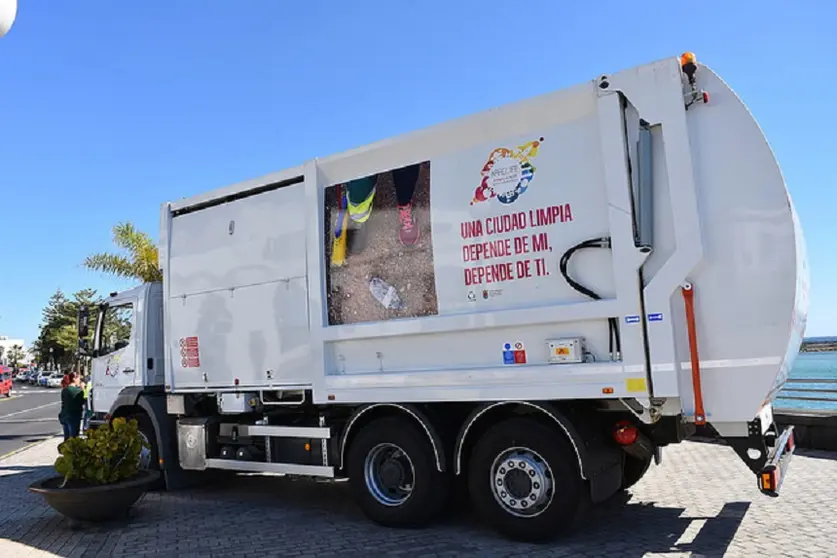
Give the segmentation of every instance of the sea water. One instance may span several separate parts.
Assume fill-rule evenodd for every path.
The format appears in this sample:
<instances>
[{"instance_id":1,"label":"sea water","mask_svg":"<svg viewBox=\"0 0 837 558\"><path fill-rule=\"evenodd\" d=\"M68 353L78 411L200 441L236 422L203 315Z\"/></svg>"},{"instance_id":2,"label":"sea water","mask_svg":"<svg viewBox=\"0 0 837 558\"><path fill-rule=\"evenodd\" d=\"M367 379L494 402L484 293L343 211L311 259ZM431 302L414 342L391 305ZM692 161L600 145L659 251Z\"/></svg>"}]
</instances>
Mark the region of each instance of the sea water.
<instances>
[{"instance_id":1,"label":"sea water","mask_svg":"<svg viewBox=\"0 0 837 558\"><path fill-rule=\"evenodd\" d=\"M796 379L813 380L809 382L801 383L796 382L787 383L774 404L774 408L783 408L804 410L833 411L837 414L837 393L829 393L825 391L817 393L794 391L800 389L809 389L837 391L837 352L806 352L798 355L790 374L790 379ZM804 401L783 399L782 395L797 397L811 397L830 400L828 401ZM829 380L835 383L822 383L815 380Z\"/></svg>"}]
</instances>

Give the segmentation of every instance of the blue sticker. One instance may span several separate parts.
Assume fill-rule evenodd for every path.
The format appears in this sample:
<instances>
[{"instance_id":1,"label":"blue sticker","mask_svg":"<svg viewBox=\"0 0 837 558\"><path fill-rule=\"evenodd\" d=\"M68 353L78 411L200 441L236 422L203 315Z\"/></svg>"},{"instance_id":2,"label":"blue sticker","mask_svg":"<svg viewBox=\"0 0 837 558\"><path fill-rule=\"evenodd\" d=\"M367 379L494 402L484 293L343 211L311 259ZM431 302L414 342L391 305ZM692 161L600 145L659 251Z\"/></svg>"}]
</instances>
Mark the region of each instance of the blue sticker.
<instances>
[{"instance_id":1,"label":"blue sticker","mask_svg":"<svg viewBox=\"0 0 837 558\"><path fill-rule=\"evenodd\" d=\"M638 315L630 315L625 317L625 322L629 324L635 323L639 323L640 321L640 316Z\"/></svg>"},{"instance_id":2,"label":"blue sticker","mask_svg":"<svg viewBox=\"0 0 837 558\"><path fill-rule=\"evenodd\" d=\"M647 316L649 322L656 321L663 321L663 314L661 313L649 313Z\"/></svg>"},{"instance_id":3,"label":"blue sticker","mask_svg":"<svg viewBox=\"0 0 837 558\"><path fill-rule=\"evenodd\" d=\"M503 363L506 364L515 364L514 353L513 351L509 350L504 350L503 353ZM507 347L510 345L506 345Z\"/></svg>"}]
</instances>

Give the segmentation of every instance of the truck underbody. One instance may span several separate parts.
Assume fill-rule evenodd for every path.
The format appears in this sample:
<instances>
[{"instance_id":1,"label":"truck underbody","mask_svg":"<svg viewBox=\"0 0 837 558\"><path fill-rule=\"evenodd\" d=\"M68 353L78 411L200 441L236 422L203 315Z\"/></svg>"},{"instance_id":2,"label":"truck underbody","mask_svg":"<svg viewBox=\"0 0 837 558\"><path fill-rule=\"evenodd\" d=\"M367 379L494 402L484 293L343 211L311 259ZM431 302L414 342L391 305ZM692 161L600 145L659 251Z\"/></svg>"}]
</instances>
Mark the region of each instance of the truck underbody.
<instances>
[{"instance_id":1,"label":"truck underbody","mask_svg":"<svg viewBox=\"0 0 837 558\"><path fill-rule=\"evenodd\" d=\"M224 413L214 396L201 394L175 395L130 388L124 391L112 414L100 414L91 422L93 426L119 416L135 418L149 443L145 466L162 472L167 490L182 489L204 481L206 471L299 475L332 479L349 478L357 504L368 518L386 527L421 526L437 519L458 499L470 498L482 518L507 537L530 541L546 540L575 529L592 505L601 503L638 482L654 463L661 464L663 448L698 433L719 438L710 428L700 428L678 416L663 416L652 425L644 424L631 412L615 407L610 400L461 402L425 404L391 403L322 406L311 403L311 394L277 394L272 408L240 398L248 412L237 414ZM760 419L755 419L748 437L729 437L725 439L758 476L762 492L775 497L794 448L790 429L777 442L774 422L766 425L763 434ZM560 494L561 505L550 505L555 494ZM754 448L762 450L758 458L749 457Z\"/></svg>"}]
</instances>

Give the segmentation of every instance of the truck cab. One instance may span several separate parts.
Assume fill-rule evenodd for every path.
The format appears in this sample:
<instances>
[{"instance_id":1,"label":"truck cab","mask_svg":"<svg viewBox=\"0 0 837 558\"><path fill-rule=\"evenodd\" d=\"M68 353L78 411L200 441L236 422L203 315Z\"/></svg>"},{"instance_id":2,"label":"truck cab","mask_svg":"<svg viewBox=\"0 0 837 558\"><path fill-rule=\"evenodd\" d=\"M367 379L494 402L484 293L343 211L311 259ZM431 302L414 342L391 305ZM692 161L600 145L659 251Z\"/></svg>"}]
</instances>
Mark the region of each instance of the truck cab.
<instances>
[{"instance_id":1,"label":"truck cab","mask_svg":"<svg viewBox=\"0 0 837 558\"><path fill-rule=\"evenodd\" d=\"M91 357L91 408L94 414L94 423L100 422L127 398L135 399L143 389L157 387L162 388L164 382L162 288L161 283L148 283L120 293L113 293L100 305L96 316L92 350L88 351Z\"/></svg>"}]
</instances>

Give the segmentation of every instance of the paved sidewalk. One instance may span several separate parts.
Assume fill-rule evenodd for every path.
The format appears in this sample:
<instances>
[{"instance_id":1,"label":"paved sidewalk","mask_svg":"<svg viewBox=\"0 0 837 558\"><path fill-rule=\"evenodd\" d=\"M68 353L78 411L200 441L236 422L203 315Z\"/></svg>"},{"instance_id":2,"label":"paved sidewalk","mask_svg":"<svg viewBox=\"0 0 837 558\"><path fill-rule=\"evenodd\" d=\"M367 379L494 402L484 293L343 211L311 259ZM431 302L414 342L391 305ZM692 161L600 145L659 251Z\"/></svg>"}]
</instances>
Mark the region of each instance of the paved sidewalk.
<instances>
[{"instance_id":1,"label":"paved sidewalk","mask_svg":"<svg viewBox=\"0 0 837 558\"><path fill-rule=\"evenodd\" d=\"M773 500L758 494L753 477L728 447L688 442L665 450L663 466L654 469L633 489L629 502L615 502L593 512L584 533L545 547L508 542L481 528L464 512L442 524L423 530L391 530L367 522L351 504L346 483L318 482L276 477L243 476L224 485L171 493L148 493L136 506L132 520L74 531L36 495L25 490L30 482L52 473L51 465L56 455L57 438L0 461L0 557L52 556L73 557L206 556L402 556L544 556L637 557L644 556L825 557L837 555L837 482L837 454L796 455L781 497Z\"/></svg>"}]
</instances>

